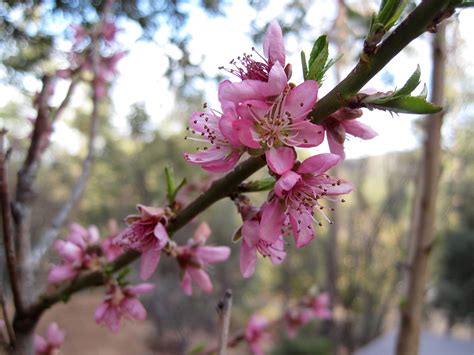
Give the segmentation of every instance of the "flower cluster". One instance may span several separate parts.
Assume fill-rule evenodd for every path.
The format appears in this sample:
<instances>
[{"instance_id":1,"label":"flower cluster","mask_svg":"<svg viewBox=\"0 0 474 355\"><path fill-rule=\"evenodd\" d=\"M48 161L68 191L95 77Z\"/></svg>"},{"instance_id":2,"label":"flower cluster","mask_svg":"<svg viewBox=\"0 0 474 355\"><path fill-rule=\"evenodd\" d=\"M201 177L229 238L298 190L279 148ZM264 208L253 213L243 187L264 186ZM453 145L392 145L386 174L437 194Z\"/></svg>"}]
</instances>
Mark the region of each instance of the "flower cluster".
<instances>
[{"instance_id":1,"label":"flower cluster","mask_svg":"<svg viewBox=\"0 0 474 355\"><path fill-rule=\"evenodd\" d=\"M35 355L53 355L58 354L59 349L64 342L65 334L58 326L57 323L51 323L48 327L46 337L43 337L39 335L35 335L34 342L34 347Z\"/></svg>"},{"instance_id":2,"label":"flower cluster","mask_svg":"<svg viewBox=\"0 0 474 355\"><path fill-rule=\"evenodd\" d=\"M289 82L291 75L291 65L286 63L282 32L276 21L269 25L264 39L263 54L259 54L255 49L231 62L232 68L223 68L241 80L234 82L226 80L219 84L218 95L222 111L195 112L191 115L189 130L195 137L185 137L206 144L195 154L185 153L185 159L211 172L225 172L231 170L245 152L252 154L264 154L271 175L276 178L275 188L269 194L266 202L259 208L253 208L251 213L243 215L241 258L241 272L244 277L250 277L255 271L257 253L270 258L275 265L281 263L285 257L285 238L291 231L298 249L307 245L315 238L314 224L322 225L323 220L332 223L325 212L324 200L333 200L336 196L349 193L353 186L347 181L327 175L326 172L344 158L343 144L347 133L365 139L373 138L376 132L356 120L363 113L358 109L343 108L333 114L321 125L315 124L307 117L317 102L318 84L313 80L307 80L298 85ZM315 155L302 162L298 161L295 149L316 147L323 142L325 135L332 153Z\"/></svg>"}]
</instances>

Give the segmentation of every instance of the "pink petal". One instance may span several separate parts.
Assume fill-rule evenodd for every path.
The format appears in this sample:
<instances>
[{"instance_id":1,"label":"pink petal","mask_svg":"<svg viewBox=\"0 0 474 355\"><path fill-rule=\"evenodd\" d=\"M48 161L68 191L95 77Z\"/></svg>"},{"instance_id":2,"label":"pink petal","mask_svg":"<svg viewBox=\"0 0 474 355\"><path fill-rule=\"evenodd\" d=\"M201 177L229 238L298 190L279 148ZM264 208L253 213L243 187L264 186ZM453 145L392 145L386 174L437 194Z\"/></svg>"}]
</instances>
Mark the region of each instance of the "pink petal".
<instances>
[{"instance_id":1,"label":"pink petal","mask_svg":"<svg viewBox=\"0 0 474 355\"><path fill-rule=\"evenodd\" d=\"M147 220L156 218L161 217L164 213L164 209L155 207L147 206L138 203L137 208L141 215L142 220Z\"/></svg>"},{"instance_id":2,"label":"pink petal","mask_svg":"<svg viewBox=\"0 0 474 355\"><path fill-rule=\"evenodd\" d=\"M141 303L140 301L135 298L131 298L127 297L122 300L120 304L121 310L124 314L128 315L131 318L137 320L145 320L147 315L147 313L144 307Z\"/></svg>"},{"instance_id":3,"label":"pink petal","mask_svg":"<svg viewBox=\"0 0 474 355\"><path fill-rule=\"evenodd\" d=\"M58 348L64 341L65 335L65 333L59 329L57 323L53 322L48 326L47 335L48 342L52 345Z\"/></svg>"},{"instance_id":4,"label":"pink petal","mask_svg":"<svg viewBox=\"0 0 474 355\"><path fill-rule=\"evenodd\" d=\"M64 265L53 265L49 271L48 276L48 283L50 283L54 284L73 279L77 276L78 272L72 265L66 264Z\"/></svg>"},{"instance_id":5,"label":"pink petal","mask_svg":"<svg viewBox=\"0 0 474 355\"><path fill-rule=\"evenodd\" d=\"M142 283L134 286L130 286L126 287L126 290L129 294L134 295L142 295L151 292L155 287L155 285L151 283Z\"/></svg>"},{"instance_id":6,"label":"pink petal","mask_svg":"<svg viewBox=\"0 0 474 355\"><path fill-rule=\"evenodd\" d=\"M322 176L317 176L306 180L308 183L315 187L322 192L329 196L339 195L343 194L347 194L353 190L353 186L350 182L340 179L333 177L321 175Z\"/></svg>"},{"instance_id":7,"label":"pink petal","mask_svg":"<svg viewBox=\"0 0 474 355\"><path fill-rule=\"evenodd\" d=\"M237 115L235 110L227 109L219 120L219 130L227 140L231 143L233 147L238 148L241 146L238 135L234 128L234 122L238 121Z\"/></svg>"},{"instance_id":8,"label":"pink petal","mask_svg":"<svg viewBox=\"0 0 474 355\"><path fill-rule=\"evenodd\" d=\"M186 269L189 269L187 270L193 280L197 285L199 287L203 290L208 293L212 292L213 288L212 283L209 276L203 269L191 267Z\"/></svg>"},{"instance_id":9,"label":"pink petal","mask_svg":"<svg viewBox=\"0 0 474 355\"><path fill-rule=\"evenodd\" d=\"M37 335L35 335L34 340L34 346L35 354L39 354L44 353L48 350L48 344L46 340L41 336Z\"/></svg>"},{"instance_id":10,"label":"pink petal","mask_svg":"<svg viewBox=\"0 0 474 355\"><path fill-rule=\"evenodd\" d=\"M99 231L97 227L93 225L88 228L88 243L90 244L94 244L98 243L100 239L100 235Z\"/></svg>"},{"instance_id":11,"label":"pink petal","mask_svg":"<svg viewBox=\"0 0 474 355\"><path fill-rule=\"evenodd\" d=\"M184 274L181 281L181 286L184 291L186 295L191 296L192 294L192 280L190 275L187 270L189 269L185 269Z\"/></svg>"},{"instance_id":12,"label":"pink petal","mask_svg":"<svg viewBox=\"0 0 474 355\"><path fill-rule=\"evenodd\" d=\"M257 244L260 238L259 235L259 222L255 220L247 220L243 223L242 230L242 237L246 242L248 245L253 246Z\"/></svg>"},{"instance_id":13,"label":"pink petal","mask_svg":"<svg viewBox=\"0 0 474 355\"><path fill-rule=\"evenodd\" d=\"M157 223L157 224L154 229L154 234L158 242L157 245L157 249L161 249L166 246L167 242L168 244L169 238L167 232L165 228L161 223Z\"/></svg>"},{"instance_id":14,"label":"pink petal","mask_svg":"<svg viewBox=\"0 0 474 355\"><path fill-rule=\"evenodd\" d=\"M287 147L281 147L277 148L273 147L265 152L267 164L272 171L279 175L283 175L287 171L291 170L295 162L296 154L293 148Z\"/></svg>"},{"instance_id":15,"label":"pink petal","mask_svg":"<svg viewBox=\"0 0 474 355\"><path fill-rule=\"evenodd\" d=\"M83 249L71 242L61 240L57 240L55 243L55 248L58 252L60 256L69 262L72 263L76 262L80 262L82 258L82 253Z\"/></svg>"},{"instance_id":16,"label":"pink petal","mask_svg":"<svg viewBox=\"0 0 474 355\"><path fill-rule=\"evenodd\" d=\"M195 232L194 235L194 240L202 244L204 244L211 234L211 230L209 226L206 222L202 222L198 227Z\"/></svg>"},{"instance_id":17,"label":"pink petal","mask_svg":"<svg viewBox=\"0 0 474 355\"><path fill-rule=\"evenodd\" d=\"M341 157L335 154L327 153L316 155L303 161L297 171L300 174L310 173L314 175L320 175L324 173L328 170L335 166L341 159Z\"/></svg>"},{"instance_id":18,"label":"pink petal","mask_svg":"<svg viewBox=\"0 0 474 355\"><path fill-rule=\"evenodd\" d=\"M331 153L338 155L343 159L345 159L344 145L338 142L330 132L327 132L327 137L328 143L330 150Z\"/></svg>"},{"instance_id":19,"label":"pink petal","mask_svg":"<svg viewBox=\"0 0 474 355\"><path fill-rule=\"evenodd\" d=\"M272 262L272 264L277 265L281 264L284 260L286 257L286 253L284 250L285 244L283 238L284 237L279 237L276 241L275 240L269 249L271 250L270 258Z\"/></svg>"},{"instance_id":20,"label":"pink petal","mask_svg":"<svg viewBox=\"0 0 474 355\"><path fill-rule=\"evenodd\" d=\"M284 112L289 111L294 122L300 120L305 119L315 104L317 99L318 87L317 82L313 80L308 80L303 83L292 89L288 95L285 101L284 106Z\"/></svg>"},{"instance_id":21,"label":"pink petal","mask_svg":"<svg viewBox=\"0 0 474 355\"><path fill-rule=\"evenodd\" d=\"M295 239L295 243L297 248L301 248L309 244L315 237L313 227L313 221L309 213L299 213L296 211L290 211L290 221Z\"/></svg>"},{"instance_id":22,"label":"pink petal","mask_svg":"<svg viewBox=\"0 0 474 355\"><path fill-rule=\"evenodd\" d=\"M283 39L282 31L277 21L273 20L269 25L265 34L263 46L264 50L264 54L269 60L271 65L278 62L283 66L285 65L285 51Z\"/></svg>"},{"instance_id":23,"label":"pink petal","mask_svg":"<svg viewBox=\"0 0 474 355\"><path fill-rule=\"evenodd\" d=\"M275 199L271 202L265 204L262 208L262 216L259 228L259 232L260 238L268 242L272 242L282 235L281 230L286 217L285 214L285 208L283 204L277 199Z\"/></svg>"},{"instance_id":24,"label":"pink petal","mask_svg":"<svg viewBox=\"0 0 474 355\"><path fill-rule=\"evenodd\" d=\"M269 78L267 83L263 83L267 85L263 85L258 89L261 89L261 95L263 95L263 98L277 96L281 94L286 87L288 79L286 74L284 70L284 63L277 62L272 64L269 74ZM252 97L247 98L252 100Z\"/></svg>"},{"instance_id":25,"label":"pink petal","mask_svg":"<svg viewBox=\"0 0 474 355\"><path fill-rule=\"evenodd\" d=\"M299 121L290 131L288 137L284 136L280 139L287 145L301 147L306 148L311 147L315 147L321 144L324 140L324 128L318 125L313 124L308 121Z\"/></svg>"},{"instance_id":26,"label":"pink petal","mask_svg":"<svg viewBox=\"0 0 474 355\"><path fill-rule=\"evenodd\" d=\"M344 127L347 133L365 140L371 139L378 135L373 129L357 120L345 120L341 121L341 123Z\"/></svg>"},{"instance_id":27,"label":"pink petal","mask_svg":"<svg viewBox=\"0 0 474 355\"><path fill-rule=\"evenodd\" d=\"M145 280L149 279L156 269L160 259L160 255L161 251L152 248L143 252L141 256L140 274L141 280Z\"/></svg>"},{"instance_id":28,"label":"pink petal","mask_svg":"<svg viewBox=\"0 0 474 355\"><path fill-rule=\"evenodd\" d=\"M200 165L206 170L213 172L226 172L232 169L235 165L239 159L241 154L232 150L230 146L229 147L223 146L219 146L220 149L218 149L214 146L207 150L199 152L195 154L184 154L185 159L191 163Z\"/></svg>"},{"instance_id":29,"label":"pink petal","mask_svg":"<svg viewBox=\"0 0 474 355\"><path fill-rule=\"evenodd\" d=\"M274 188L274 191L277 196L281 198L284 198L287 192L291 190L295 185L297 182L301 180L301 176L298 174L292 171L288 171L276 181Z\"/></svg>"},{"instance_id":30,"label":"pink petal","mask_svg":"<svg viewBox=\"0 0 474 355\"><path fill-rule=\"evenodd\" d=\"M96 309L94 317L96 322L98 323L102 322L103 319L109 307L109 303L105 302L103 303L101 303L97 309Z\"/></svg>"},{"instance_id":31,"label":"pink petal","mask_svg":"<svg viewBox=\"0 0 474 355\"><path fill-rule=\"evenodd\" d=\"M207 264L221 262L226 260L229 258L231 251L229 247L223 246L217 247L207 246L198 247L196 254L197 258L201 260L202 262Z\"/></svg>"},{"instance_id":32,"label":"pink petal","mask_svg":"<svg viewBox=\"0 0 474 355\"><path fill-rule=\"evenodd\" d=\"M256 249L253 245L249 245L243 238L240 251L240 269L241 273L244 278L248 278L254 274L256 266L257 257L257 253Z\"/></svg>"},{"instance_id":33,"label":"pink petal","mask_svg":"<svg viewBox=\"0 0 474 355\"><path fill-rule=\"evenodd\" d=\"M254 124L250 120L246 119L241 119L234 122L233 127L240 142L247 147L257 149L262 148L258 140L259 136L255 129Z\"/></svg>"}]
</instances>

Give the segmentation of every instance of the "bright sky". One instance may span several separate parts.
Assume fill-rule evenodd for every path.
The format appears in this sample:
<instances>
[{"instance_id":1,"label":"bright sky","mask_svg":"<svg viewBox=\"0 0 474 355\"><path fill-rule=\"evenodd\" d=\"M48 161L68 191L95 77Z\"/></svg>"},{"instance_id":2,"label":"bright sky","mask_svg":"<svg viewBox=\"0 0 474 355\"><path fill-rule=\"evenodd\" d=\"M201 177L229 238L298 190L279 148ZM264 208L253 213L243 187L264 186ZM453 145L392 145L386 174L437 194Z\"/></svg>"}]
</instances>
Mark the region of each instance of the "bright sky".
<instances>
[{"instance_id":1,"label":"bright sky","mask_svg":"<svg viewBox=\"0 0 474 355\"><path fill-rule=\"evenodd\" d=\"M173 48L165 45L167 37L166 31L161 31L155 40L159 45L137 40L141 33L136 25L129 23L121 23L125 30L119 39L130 52L119 64L119 75L112 91L112 98L115 110L114 123L120 131L126 132L125 116L129 113L131 105L137 102L144 102L154 124L169 131L175 131L180 128L175 123L166 121L166 116L173 109L174 98L163 75L166 69L167 61L164 52L173 53ZM229 62L229 60L249 51L253 45L249 37L251 20L256 17L255 11L248 6L246 1L235 1L225 8L227 16L210 18L201 10L192 7L187 30L192 34L191 49L195 61L199 62L204 55L203 68L210 73L217 73L219 66ZM346 150L348 158L382 154L391 151L413 149L418 143L412 125L416 117L408 115L394 116L379 111L365 113L361 121L371 125L380 135L368 142L353 138L346 142ZM402 85L419 63L422 68L422 82L429 83L430 66L429 45L425 39L417 39L409 56L400 54L387 68L394 76L395 85ZM473 68L474 44L467 39L473 35L474 10L465 10L459 16L460 22L459 33L466 41L464 49L464 57L467 61L467 67ZM334 13L327 1L315 1L308 17L320 26L314 29L314 38L322 34L324 30L330 27ZM298 53L302 49L309 53L312 43L307 39L300 41L287 41L287 48L292 54L287 57L287 61L293 64L293 81L299 83L301 79L301 67ZM269 2L269 7L259 15L259 24L263 25L274 18L281 19L282 2ZM61 143L67 142L70 148L72 132L65 124L58 126L53 139ZM207 83L204 87L207 102L213 107L218 107L216 83ZM10 87L0 86L0 107L13 99L15 94ZM393 89L384 85L381 79L382 75L378 75L367 87L383 90ZM321 90L320 97L334 85L330 75ZM37 83L26 83L27 87L34 87Z\"/></svg>"}]
</instances>

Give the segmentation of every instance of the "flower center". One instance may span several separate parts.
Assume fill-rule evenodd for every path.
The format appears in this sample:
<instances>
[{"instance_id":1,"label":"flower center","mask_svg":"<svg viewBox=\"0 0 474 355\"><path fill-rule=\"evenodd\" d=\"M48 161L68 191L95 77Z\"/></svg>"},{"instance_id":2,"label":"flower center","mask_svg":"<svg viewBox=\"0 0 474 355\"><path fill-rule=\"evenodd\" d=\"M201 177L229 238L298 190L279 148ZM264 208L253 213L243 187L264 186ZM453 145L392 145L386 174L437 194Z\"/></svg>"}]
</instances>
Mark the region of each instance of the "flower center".
<instances>
[{"instance_id":1,"label":"flower center","mask_svg":"<svg viewBox=\"0 0 474 355\"><path fill-rule=\"evenodd\" d=\"M230 63L233 67L229 68L226 68L222 66L218 69L222 69L238 77L242 80L257 80L267 82L268 80L270 68L271 67L268 61L259 53L258 53L254 47L252 47L252 51L256 53L260 60L255 60L252 54L248 54L244 53L243 55L231 60Z\"/></svg>"}]
</instances>

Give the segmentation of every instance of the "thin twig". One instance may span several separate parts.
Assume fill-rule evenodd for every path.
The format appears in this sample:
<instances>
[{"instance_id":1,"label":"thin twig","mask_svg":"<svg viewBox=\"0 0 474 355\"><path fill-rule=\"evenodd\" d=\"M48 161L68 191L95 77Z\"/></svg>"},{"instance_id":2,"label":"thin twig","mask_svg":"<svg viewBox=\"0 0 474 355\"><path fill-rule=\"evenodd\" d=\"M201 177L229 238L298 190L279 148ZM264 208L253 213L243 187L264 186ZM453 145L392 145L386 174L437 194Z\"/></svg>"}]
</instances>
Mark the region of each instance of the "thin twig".
<instances>
[{"instance_id":1,"label":"thin twig","mask_svg":"<svg viewBox=\"0 0 474 355\"><path fill-rule=\"evenodd\" d=\"M12 347L16 346L15 345L15 337L12 325L10 321L3 293L3 291L0 287L0 306L2 311L3 319L5 323L5 328L6 328L9 339L9 345Z\"/></svg>"},{"instance_id":2,"label":"thin twig","mask_svg":"<svg viewBox=\"0 0 474 355\"><path fill-rule=\"evenodd\" d=\"M232 292L229 288L225 293L224 298L219 302L217 307L217 311L219 318L219 329L218 348L217 355L225 355L227 350L228 337L229 333L229 328L231 315L232 301Z\"/></svg>"},{"instance_id":3,"label":"thin twig","mask_svg":"<svg viewBox=\"0 0 474 355\"><path fill-rule=\"evenodd\" d=\"M92 84L92 111L90 117L90 126L89 128L87 154L82 163L81 173L75 185L71 191L70 196L58 210L56 214L52 219L49 227L42 235L39 239L39 243L34 249L30 257L30 262L33 268L37 267L48 250L58 235L60 230L66 221L70 213L81 197L86 185L94 159L95 149L95 143L97 135L99 108L100 99ZM98 75L97 62L95 58L93 67L94 79L93 83ZM94 45L93 50L95 54L97 50ZM69 90L73 85L74 81L72 81Z\"/></svg>"},{"instance_id":4,"label":"thin twig","mask_svg":"<svg viewBox=\"0 0 474 355\"><path fill-rule=\"evenodd\" d=\"M72 78L70 83L66 94L63 100L58 107L51 115L51 121L54 122L60 117L69 104L72 96L80 80L80 79L79 75L77 75Z\"/></svg>"},{"instance_id":5,"label":"thin twig","mask_svg":"<svg viewBox=\"0 0 474 355\"><path fill-rule=\"evenodd\" d=\"M12 220L10 205L10 200L8 184L6 162L7 164L6 155L4 152L4 139L6 132L4 129L0 131L0 194L2 218L2 227L4 246L8 273L16 310L20 313L23 311L23 305L21 297L18 271L17 268L17 261L15 251L13 235Z\"/></svg>"}]
</instances>

